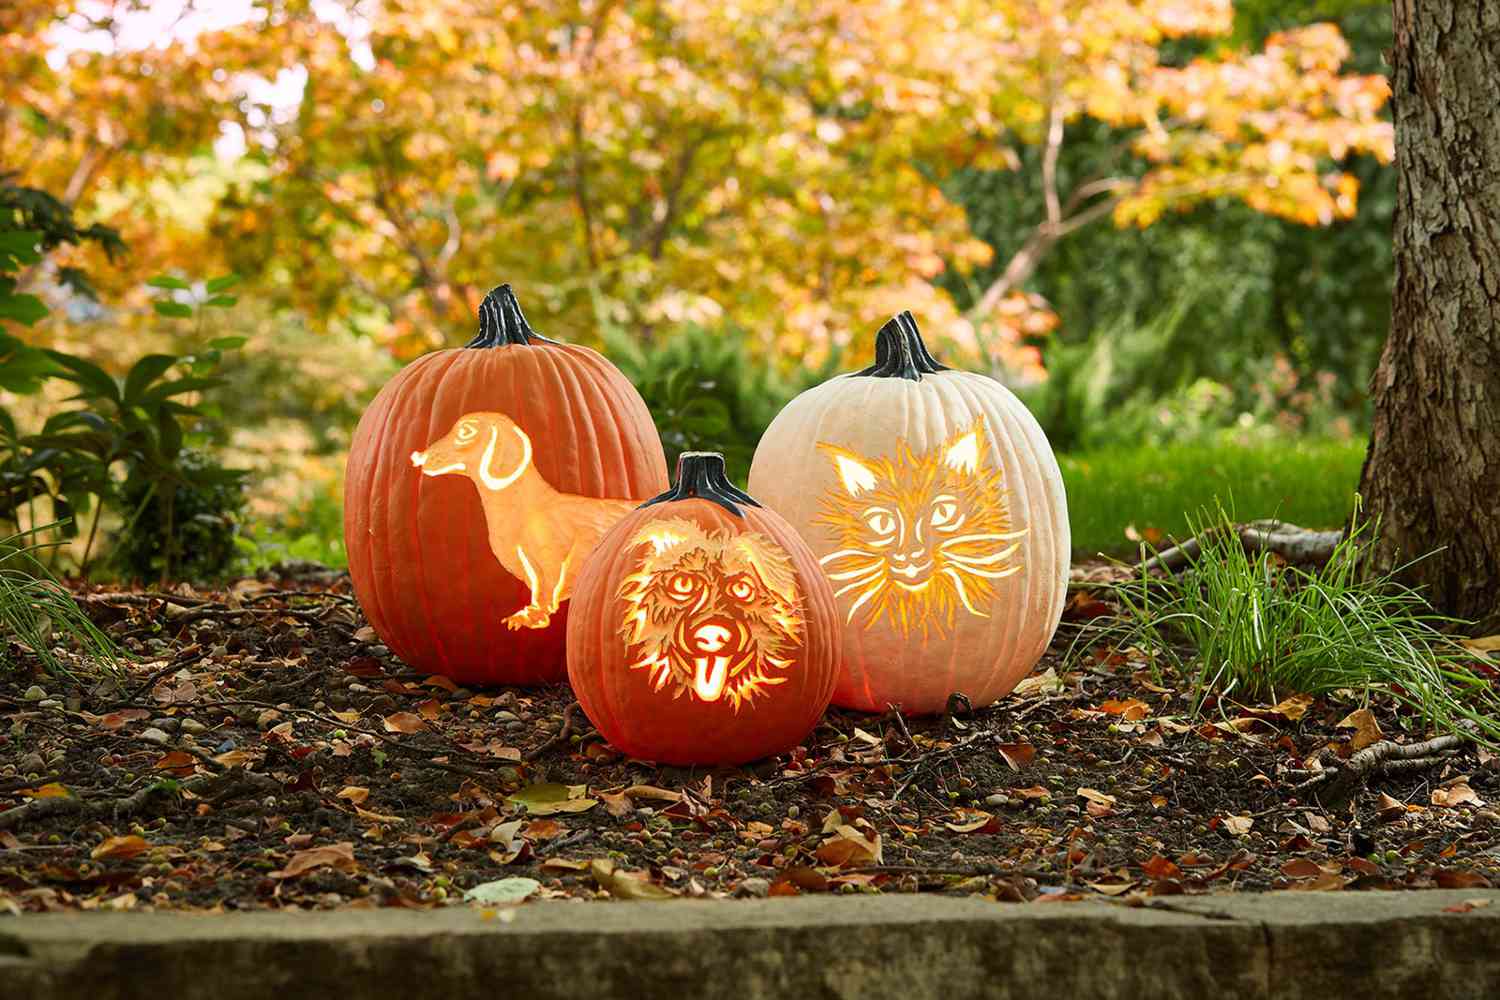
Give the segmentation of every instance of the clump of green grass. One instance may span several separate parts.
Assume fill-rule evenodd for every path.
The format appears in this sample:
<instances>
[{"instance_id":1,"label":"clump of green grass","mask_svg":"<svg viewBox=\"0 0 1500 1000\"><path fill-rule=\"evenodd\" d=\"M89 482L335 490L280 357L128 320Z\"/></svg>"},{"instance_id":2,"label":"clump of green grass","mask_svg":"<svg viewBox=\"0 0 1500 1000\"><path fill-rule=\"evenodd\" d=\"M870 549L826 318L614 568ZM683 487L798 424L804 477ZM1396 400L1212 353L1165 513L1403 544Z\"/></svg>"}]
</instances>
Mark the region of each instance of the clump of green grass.
<instances>
[{"instance_id":1,"label":"clump of green grass","mask_svg":"<svg viewBox=\"0 0 1500 1000\"><path fill-rule=\"evenodd\" d=\"M1123 555L1137 548L1124 531L1130 524L1147 540L1190 534L1189 513L1233 499L1236 510L1250 518L1273 517L1311 528L1334 528L1345 522L1352 508L1366 443L1327 439L1250 445L1208 440L1163 447L1119 448L1058 456L1067 491L1073 547L1078 553Z\"/></svg>"},{"instance_id":2,"label":"clump of green grass","mask_svg":"<svg viewBox=\"0 0 1500 1000\"><path fill-rule=\"evenodd\" d=\"M1405 705L1426 729L1446 732L1467 729L1486 742L1500 743L1500 698L1487 678L1474 671L1475 655L1441 630L1460 623L1433 612L1421 595L1386 575L1365 575L1361 564L1366 550L1363 527L1342 540L1325 566L1309 571L1286 565L1269 553L1247 553L1228 516L1220 507L1213 516L1203 514L1189 523L1203 543L1199 554L1175 575L1160 577L1145 573L1120 590L1123 638L1189 680L1195 712L1210 694L1242 701L1277 700L1295 693L1318 696L1348 691L1362 701L1384 696Z\"/></svg>"},{"instance_id":3,"label":"clump of green grass","mask_svg":"<svg viewBox=\"0 0 1500 1000\"><path fill-rule=\"evenodd\" d=\"M102 669L114 669L121 654L111 639L97 628L77 605L69 591L54 578L36 554L43 546L26 541L34 531L0 538L0 667L15 669L20 661L12 655L12 644L20 645L36 656L50 673L71 675L75 671L53 651L56 645L71 646Z\"/></svg>"}]
</instances>

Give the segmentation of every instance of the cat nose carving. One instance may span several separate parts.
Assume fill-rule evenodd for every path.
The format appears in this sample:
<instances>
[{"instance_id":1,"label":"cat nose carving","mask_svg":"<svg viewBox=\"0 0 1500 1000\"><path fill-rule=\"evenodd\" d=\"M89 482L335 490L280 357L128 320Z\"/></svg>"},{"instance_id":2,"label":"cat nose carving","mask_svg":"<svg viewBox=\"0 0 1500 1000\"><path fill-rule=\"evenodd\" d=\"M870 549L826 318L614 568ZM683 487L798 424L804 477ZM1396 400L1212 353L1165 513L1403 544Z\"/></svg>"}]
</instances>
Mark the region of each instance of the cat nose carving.
<instances>
[{"instance_id":1,"label":"cat nose carving","mask_svg":"<svg viewBox=\"0 0 1500 1000\"><path fill-rule=\"evenodd\" d=\"M732 630L724 624L717 622L707 622L694 629L691 636L692 642L697 651L706 654L716 653L727 646L732 636Z\"/></svg>"}]
</instances>

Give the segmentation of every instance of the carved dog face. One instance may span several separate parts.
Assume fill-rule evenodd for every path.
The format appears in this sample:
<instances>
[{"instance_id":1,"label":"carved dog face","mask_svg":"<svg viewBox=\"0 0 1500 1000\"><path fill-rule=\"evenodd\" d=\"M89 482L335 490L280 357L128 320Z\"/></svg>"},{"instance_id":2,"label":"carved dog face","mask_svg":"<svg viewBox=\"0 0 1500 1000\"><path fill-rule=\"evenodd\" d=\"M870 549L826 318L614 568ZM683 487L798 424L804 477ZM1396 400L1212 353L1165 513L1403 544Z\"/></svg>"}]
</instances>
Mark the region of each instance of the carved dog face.
<instances>
[{"instance_id":1,"label":"carved dog face","mask_svg":"<svg viewBox=\"0 0 1500 1000\"><path fill-rule=\"evenodd\" d=\"M446 435L432 442L426 450L411 453L411 463L427 476L454 474L468 475L485 490L498 491L510 486L531 466L532 442L513 420L499 412L473 412L460 417Z\"/></svg>"},{"instance_id":2,"label":"carved dog face","mask_svg":"<svg viewBox=\"0 0 1500 1000\"><path fill-rule=\"evenodd\" d=\"M649 670L654 691L673 684L675 698L686 694L708 703L728 698L735 711L771 686L786 682L789 650L800 642L804 621L795 573L787 554L773 541L762 533L712 534L689 520L671 519L644 526L630 543L644 550L639 570L622 581L619 593L627 605L621 634L633 648L632 668Z\"/></svg>"}]
</instances>

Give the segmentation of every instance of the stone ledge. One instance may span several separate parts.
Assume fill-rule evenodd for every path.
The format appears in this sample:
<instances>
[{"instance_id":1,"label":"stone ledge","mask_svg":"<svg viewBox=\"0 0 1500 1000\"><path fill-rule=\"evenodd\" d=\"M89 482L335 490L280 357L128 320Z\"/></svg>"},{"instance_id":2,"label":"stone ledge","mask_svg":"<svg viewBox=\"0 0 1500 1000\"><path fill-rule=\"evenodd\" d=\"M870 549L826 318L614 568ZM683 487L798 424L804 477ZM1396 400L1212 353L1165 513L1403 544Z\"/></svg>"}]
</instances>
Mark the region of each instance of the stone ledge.
<instances>
[{"instance_id":1,"label":"stone ledge","mask_svg":"<svg viewBox=\"0 0 1500 1000\"><path fill-rule=\"evenodd\" d=\"M541 1000L556 997L782 1000L789 997L919 1000L1113 998L1274 999L1500 997L1500 904L1452 914L1443 909L1470 899L1500 902L1500 890L1342 894L1276 893L1258 896L1175 897L1149 908L1096 903L1014 905L922 896L647 903L533 903L497 914L467 907L433 912L373 911L279 914L72 914L0 918L0 997L33 1000L335 997L341 1000L389 1000L396 996Z\"/></svg>"}]
</instances>

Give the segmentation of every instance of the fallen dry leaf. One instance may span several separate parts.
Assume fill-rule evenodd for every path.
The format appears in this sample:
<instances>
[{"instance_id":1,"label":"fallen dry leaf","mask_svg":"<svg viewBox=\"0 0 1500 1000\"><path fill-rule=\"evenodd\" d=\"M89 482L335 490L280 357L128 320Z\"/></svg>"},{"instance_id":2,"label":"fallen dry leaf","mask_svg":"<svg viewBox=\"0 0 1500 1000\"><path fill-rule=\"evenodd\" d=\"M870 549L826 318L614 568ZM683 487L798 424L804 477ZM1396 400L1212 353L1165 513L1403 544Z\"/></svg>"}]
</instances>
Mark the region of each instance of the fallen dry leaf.
<instances>
[{"instance_id":1,"label":"fallen dry leaf","mask_svg":"<svg viewBox=\"0 0 1500 1000\"><path fill-rule=\"evenodd\" d=\"M1476 909L1484 908L1490 905L1491 900L1483 898L1462 900L1460 903L1451 905L1443 908L1443 912L1452 913L1466 913Z\"/></svg>"},{"instance_id":2,"label":"fallen dry leaf","mask_svg":"<svg viewBox=\"0 0 1500 1000\"><path fill-rule=\"evenodd\" d=\"M1017 771L1032 762L1036 755L1036 748L1028 743L1009 743L999 745L997 749L1002 757L1013 771Z\"/></svg>"},{"instance_id":3,"label":"fallen dry leaf","mask_svg":"<svg viewBox=\"0 0 1500 1000\"><path fill-rule=\"evenodd\" d=\"M1476 872L1453 869L1438 869L1433 876L1435 882L1439 888L1452 889L1490 888L1491 884L1490 880L1484 876Z\"/></svg>"},{"instance_id":4,"label":"fallen dry leaf","mask_svg":"<svg viewBox=\"0 0 1500 1000\"><path fill-rule=\"evenodd\" d=\"M1025 799L1044 799L1051 798L1052 794L1050 790L1040 785L1035 785L1025 788L1013 788L1008 791L1010 795Z\"/></svg>"},{"instance_id":5,"label":"fallen dry leaf","mask_svg":"<svg viewBox=\"0 0 1500 1000\"><path fill-rule=\"evenodd\" d=\"M89 854L95 860L106 859L127 859L135 857L151 848L151 844L139 835L111 836L95 847Z\"/></svg>"},{"instance_id":6,"label":"fallen dry leaf","mask_svg":"<svg viewBox=\"0 0 1500 1000\"><path fill-rule=\"evenodd\" d=\"M1167 858L1160 855L1156 855L1140 865L1141 870L1147 875L1154 879L1175 878L1181 876L1181 870L1178 865Z\"/></svg>"},{"instance_id":7,"label":"fallen dry leaf","mask_svg":"<svg viewBox=\"0 0 1500 1000\"><path fill-rule=\"evenodd\" d=\"M1373 713L1367 708L1360 708L1350 713L1337 724L1337 728L1356 730L1350 739L1348 746L1351 753L1360 751L1380 740L1383 734Z\"/></svg>"},{"instance_id":8,"label":"fallen dry leaf","mask_svg":"<svg viewBox=\"0 0 1500 1000\"><path fill-rule=\"evenodd\" d=\"M1305 715L1314 702L1313 696L1305 694L1295 694L1283 700L1271 708L1271 712L1278 714L1290 721L1297 721Z\"/></svg>"},{"instance_id":9,"label":"fallen dry leaf","mask_svg":"<svg viewBox=\"0 0 1500 1000\"><path fill-rule=\"evenodd\" d=\"M1086 800L1086 810L1091 816L1100 817L1110 815L1117 801L1115 797L1089 787L1079 787L1076 794Z\"/></svg>"},{"instance_id":10,"label":"fallen dry leaf","mask_svg":"<svg viewBox=\"0 0 1500 1000\"><path fill-rule=\"evenodd\" d=\"M176 777L187 777L192 775L196 769L197 758L187 752L178 750L169 752L163 755L152 765L155 770L164 771Z\"/></svg>"},{"instance_id":11,"label":"fallen dry leaf","mask_svg":"<svg viewBox=\"0 0 1500 1000\"><path fill-rule=\"evenodd\" d=\"M56 782L50 782L36 788L22 788L16 794L26 798L38 799L49 798L66 798L71 797L71 793L63 784Z\"/></svg>"},{"instance_id":12,"label":"fallen dry leaf","mask_svg":"<svg viewBox=\"0 0 1500 1000\"><path fill-rule=\"evenodd\" d=\"M1129 881L1120 883L1111 883L1089 882L1083 883L1092 889L1104 895L1113 897L1123 895L1136 887L1139 883L1135 881Z\"/></svg>"},{"instance_id":13,"label":"fallen dry leaf","mask_svg":"<svg viewBox=\"0 0 1500 1000\"><path fill-rule=\"evenodd\" d=\"M1392 822L1404 817L1407 813L1405 804L1382 791L1378 798L1377 810L1378 818L1383 822Z\"/></svg>"},{"instance_id":14,"label":"fallen dry leaf","mask_svg":"<svg viewBox=\"0 0 1500 1000\"><path fill-rule=\"evenodd\" d=\"M881 837L866 821L856 820L864 829L848 824L838 825L830 837L819 846L815 856L825 865L832 867L858 867L883 864Z\"/></svg>"},{"instance_id":15,"label":"fallen dry leaf","mask_svg":"<svg viewBox=\"0 0 1500 1000\"><path fill-rule=\"evenodd\" d=\"M530 816L539 816L587 811L597 805L599 800L583 795L587 790L586 785L567 785L556 783L539 783L524 787L506 799L509 803L525 807Z\"/></svg>"},{"instance_id":16,"label":"fallen dry leaf","mask_svg":"<svg viewBox=\"0 0 1500 1000\"><path fill-rule=\"evenodd\" d=\"M947 829L956 833L988 832L989 828L997 825L993 815L984 811L972 809L961 809L957 811L955 821L943 823Z\"/></svg>"},{"instance_id":17,"label":"fallen dry leaf","mask_svg":"<svg viewBox=\"0 0 1500 1000\"><path fill-rule=\"evenodd\" d=\"M118 730L129 722L143 720L150 717L150 712L143 709L122 709L105 715L99 718L98 724L109 730Z\"/></svg>"},{"instance_id":18,"label":"fallen dry leaf","mask_svg":"<svg viewBox=\"0 0 1500 1000\"><path fill-rule=\"evenodd\" d=\"M387 732L409 734L417 732L427 728L426 721L420 716L414 713L402 711L394 713L383 718L383 727Z\"/></svg>"},{"instance_id":19,"label":"fallen dry leaf","mask_svg":"<svg viewBox=\"0 0 1500 1000\"><path fill-rule=\"evenodd\" d=\"M1108 714L1118 715L1126 721L1138 721L1147 717L1151 711L1150 707L1146 702L1133 698L1119 700L1107 700L1099 706L1099 710Z\"/></svg>"},{"instance_id":20,"label":"fallen dry leaf","mask_svg":"<svg viewBox=\"0 0 1500 1000\"><path fill-rule=\"evenodd\" d=\"M1485 804L1467 783L1460 781L1447 786L1434 789L1431 794L1431 803L1436 806L1457 806L1463 804L1471 804L1477 806L1481 806Z\"/></svg>"},{"instance_id":21,"label":"fallen dry leaf","mask_svg":"<svg viewBox=\"0 0 1500 1000\"><path fill-rule=\"evenodd\" d=\"M339 799L348 801L356 805L364 803L370 794L369 788L361 786L347 785L334 796Z\"/></svg>"},{"instance_id":22,"label":"fallen dry leaf","mask_svg":"<svg viewBox=\"0 0 1500 1000\"><path fill-rule=\"evenodd\" d=\"M1280 867L1281 873L1290 878L1304 879L1317 877L1324 874L1324 870L1314 861L1304 858L1296 858L1283 863Z\"/></svg>"},{"instance_id":23,"label":"fallen dry leaf","mask_svg":"<svg viewBox=\"0 0 1500 1000\"><path fill-rule=\"evenodd\" d=\"M613 897L624 900L655 900L675 898L677 893L665 887L652 882L646 874L629 873L617 870L613 861L607 858L593 859L589 864L589 870L596 883Z\"/></svg>"},{"instance_id":24,"label":"fallen dry leaf","mask_svg":"<svg viewBox=\"0 0 1500 1000\"><path fill-rule=\"evenodd\" d=\"M1460 639L1460 644L1472 652L1483 654L1494 652L1500 652L1500 635L1490 635L1490 636Z\"/></svg>"},{"instance_id":25,"label":"fallen dry leaf","mask_svg":"<svg viewBox=\"0 0 1500 1000\"><path fill-rule=\"evenodd\" d=\"M1222 822L1225 829L1233 835L1242 835L1247 833L1253 828L1254 818L1247 815L1231 815L1223 817Z\"/></svg>"},{"instance_id":26,"label":"fallen dry leaf","mask_svg":"<svg viewBox=\"0 0 1500 1000\"><path fill-rule=\"evenodd\" d=\"M315 869L326 866L348 871L356 868L352 842L340 842L335 844L307 849L296 853L282 869L268 873L272 878L281 879L295 878Z\"/></svg>"},{"instance_id":27,"label":"fallen dry leaf","mask_svg":"<svg viewBox=\"0 0 1500 1000\"><path fill-rule=\"evenodd\" d=\"M1048 667L1043 673L1031 675L1021 680L1012 691L1011 699L1023 699L1061 692L1065 688L1052 667Z\"/></svg>"}]
</instances>

